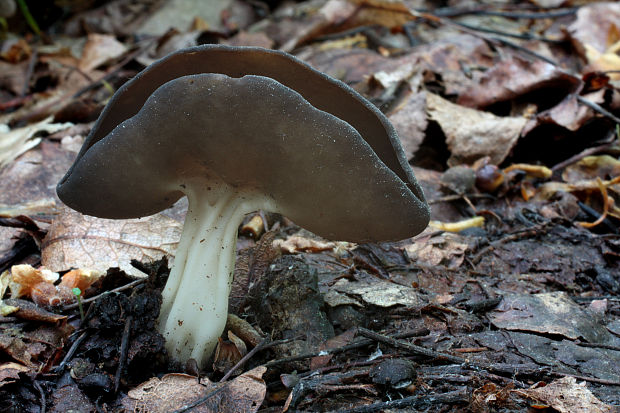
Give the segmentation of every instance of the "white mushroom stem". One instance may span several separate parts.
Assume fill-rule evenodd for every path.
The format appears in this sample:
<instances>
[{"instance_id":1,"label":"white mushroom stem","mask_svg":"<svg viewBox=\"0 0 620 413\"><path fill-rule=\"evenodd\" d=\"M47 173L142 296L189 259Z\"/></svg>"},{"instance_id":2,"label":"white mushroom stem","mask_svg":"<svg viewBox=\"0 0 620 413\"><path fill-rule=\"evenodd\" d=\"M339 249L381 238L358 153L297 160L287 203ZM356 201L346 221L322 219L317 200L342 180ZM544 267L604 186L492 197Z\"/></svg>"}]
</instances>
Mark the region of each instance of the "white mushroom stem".
<instances>
[{"instance_id":1,"label":"white mushroom stem","mask_svg":"<svg viewBox=\"0 0 620 413\"><path fill-rule=\"evenodd\" d=\"M236 191L226 184L208 185L187 184L185 191L189 200L189 207L173 267L163 293L163 300L159 321L160 331L166 340L166 347L171 357L176 360L183 361L193 358L202 366L208 359L215 347L226 323L228 309L228 301L235 262L236 251L237 229L246 214L271 205L265 197Z\"/></svg>"}]
</instances>

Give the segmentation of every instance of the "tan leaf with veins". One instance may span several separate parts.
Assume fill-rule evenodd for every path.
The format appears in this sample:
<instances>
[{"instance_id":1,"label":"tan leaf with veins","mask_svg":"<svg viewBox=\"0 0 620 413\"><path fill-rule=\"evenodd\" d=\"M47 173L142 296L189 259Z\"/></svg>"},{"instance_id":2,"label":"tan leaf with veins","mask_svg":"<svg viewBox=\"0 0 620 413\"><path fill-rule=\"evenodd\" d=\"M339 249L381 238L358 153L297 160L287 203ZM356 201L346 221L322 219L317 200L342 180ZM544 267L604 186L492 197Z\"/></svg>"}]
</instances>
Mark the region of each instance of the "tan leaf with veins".
<instances>
[{"instance_id":1,"label":"tan leaf with veins","mask_svg":"<svg viewBox=\"0 0 620 413\"><path fill-rule=\"evenodd\" d=\"M104 272L111 267L118 267L127 272L137 275L142 274L130 265L132 259L143 261L151 261L174 254L182 229L180 223L161 214L139 219L117 220L101 219L83 215L65 207L52 224L42 246L42 264L53 270L60 271L72 268L87 268Z\"/></svg>"}]
</instances>

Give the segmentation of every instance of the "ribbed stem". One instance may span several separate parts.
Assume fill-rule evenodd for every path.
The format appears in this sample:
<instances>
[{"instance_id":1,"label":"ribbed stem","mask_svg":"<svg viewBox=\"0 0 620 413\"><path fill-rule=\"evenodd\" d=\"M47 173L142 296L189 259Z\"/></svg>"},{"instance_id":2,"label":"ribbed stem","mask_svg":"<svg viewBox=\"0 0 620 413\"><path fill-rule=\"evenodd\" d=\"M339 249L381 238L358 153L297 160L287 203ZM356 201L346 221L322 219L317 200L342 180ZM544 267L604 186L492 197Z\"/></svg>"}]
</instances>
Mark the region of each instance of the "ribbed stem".
<instances>
[{"instance_id":1,"label":"ribbed stem","mask_svg":"<svg viewBox=\"0 0 620 413\"><path fill-rule=\"evenodd\" d=\"M189 207L177 253L170 276L162 294L163 300L159 321L160 331L166 340L166 347L172 358L182 362L193 357L201 366L209 358L225 326L228 308L228 300L235 261L237 229L245 214L264 207L267 202L264 197L255 197L237 193L227 185L214 185L202 190L196 188L188 189Z\"/></svg>"}]
</instances>

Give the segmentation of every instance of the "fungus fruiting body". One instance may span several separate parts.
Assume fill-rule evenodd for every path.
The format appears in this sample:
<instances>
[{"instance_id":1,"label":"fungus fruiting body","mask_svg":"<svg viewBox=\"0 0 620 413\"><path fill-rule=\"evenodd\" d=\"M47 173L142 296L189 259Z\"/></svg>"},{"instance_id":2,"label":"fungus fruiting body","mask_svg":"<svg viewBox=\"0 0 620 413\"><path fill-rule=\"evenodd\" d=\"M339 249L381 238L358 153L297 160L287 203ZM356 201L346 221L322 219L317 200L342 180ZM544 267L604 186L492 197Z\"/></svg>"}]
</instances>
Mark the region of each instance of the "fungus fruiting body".
<instances>
[{"instance_id":1,"label":"fungus fruiting body","mask_svg":"<svg viewBox=\"0 0 620 413\"><path fill-rule=\"evenodd\" d=\"M164 290L159 325L172 358L182 361L193 357L200 365L208 358L225 326L238 227L246 213L260 209L282 213L306 229L326 238L356 242L397 240L410 237L424 230L430 215L422 192L411 171L391 124L375 107L350 88L284 53L262 49L208 45L182 50L154 63L117 91L98 120L70 170L57 186L58 195L67 205L85 214L108 218L132 218L153 214L170 206L182 196L188 196L189 210L170 276Z\"/></svg>"}]
</instances>

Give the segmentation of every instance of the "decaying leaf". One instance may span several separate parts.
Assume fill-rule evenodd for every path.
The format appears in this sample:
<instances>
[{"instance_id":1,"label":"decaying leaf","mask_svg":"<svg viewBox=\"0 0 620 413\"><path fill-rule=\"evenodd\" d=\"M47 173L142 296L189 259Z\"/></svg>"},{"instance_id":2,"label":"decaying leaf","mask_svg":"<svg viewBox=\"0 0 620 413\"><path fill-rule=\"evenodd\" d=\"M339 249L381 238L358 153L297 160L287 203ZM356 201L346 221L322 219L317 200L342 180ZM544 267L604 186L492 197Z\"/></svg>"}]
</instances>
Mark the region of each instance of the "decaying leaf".
<instances>
[{"instance_id":1,"label":"decaying leaf","mask_svg":"<svg viewBox=\"0 0 620 413\"><path fill-rule=\"evenodd\" d=\"M587 314L563 292L555 292L530 295L524 294L517 294L505 295L498 307L488 314L489 319L497 327L502 329L522 331L531 331L543 334L560 335L573 340L580 338L592 343L603 343L608 340L609 334L603 326Z\"/></svg>"},{"instance_id":2,"label":"decaying leaf","mask_svg":"<svg viewBox=\"0 0 620 413\"><path fill-rule=\"evenodd\" d=\"M0 125L0 169L8 164L22 154L40 143L42 138L35 137L42 133L53 133L68 128L74 124L68 123L51 123L53 118L49 117L37 123L12 130L10 130L4 125Z\"/></svg>"},{"instance_id":3,"label":"decaying leaf","mask_svg":"<svg viewBox=\"0 0 620 413\"><path fill-rule=\"evenodd\" d=\"M420 262L432 265L444 265L450 268L456 268L460 267L464 260L466 251L468 250L469 246L461 236L447 232L433 236L423 242L413 242L404 246L404 248L410 258L415 262ZM426 229L427 233L432 230Z\"/></svg>"},{"instance_id":4,"label":"decaying leaf","mask_svg":"<svg viewBox=\"0 0 620 413\"><path fill-rule=\"evenodd\" d=\"M18 307L6 304L2 299L9 285L11 277L9 271L5 271L0 274L0 316L6 316L19 310Z\"/></svg>"},{"instance_id":5,"label":"decaying leaf","mask_svg":"<svg viewBox=\"0 0 620 413\"><path fill-rule=\"evenodd\" d=\"M410 307L417 307L424 304L418 293L415 289L401 285L385 281L367 282L351 282L345 279L342 279L335 283L332 287L324 296L325 302L332 307L349 304L364 307L367 305L372 305L380 307L391 307L397 305L402 305Z\"/></svg>"},{"instance_id":6,"label":"decaying leaf","mask_svg":"<svg viewBox=\"0 0 620 413\"><path fill-rule=\"evenodd\" d=\"M426 114L426 92L411 94L402 104L395 107L389 115L390 120L394 126L398 133L399 138L407 157L410 159L417 150L425 137L425 132L428 122Z\"/></svg>"},{"instance_id":7,"label":"decaying leaf","mask_svg":"<svg viewBox=\"0 0 620 413\"><path fill-rule=\"evenodd\" d=\"M126 46L118 41L114 36L106 34L90 33L85 44L78 66L83 72L88 72L109 61L123 55L127 50Z\"/></svg>"},{"instance_id":8,"label":"decaying leaf","mask_svg":"<svg viewBox=\"0 0 620 413\"><path fill-rule=\"evenodd\" d=\"M301 252L310 252L314 253L324 251L330 251L337 247L337 243L329 241L322 241L315 239L306 238L301 236L290 236L285 240L279 239L273 240L273 246L280 249L282 252L291 254Z\"/></svg>"},{"instance_id":9,"label":"decaying leaf","mask_svg":"<svg viewBox=\"0 0 620 413\"><path fill-rule=\"evenodd\" d=\"M600 401L592 393L587 387L585 382L578 383L574 377L563 377L543 386L536 385L529 389L519 390L513 390L513 392L551 407L560 413L575 413L580 412L587 413L610 413L616 411L613 407Z\"/></svg>"},{"instance_id":10,"label":"decaying leaf","mask_svg":"<svg viewBox=\"0 0 620 413\"><path fill-rule=\"evenodd\" d=\"M607 71L620 69L620 57L617 53L620 47L620 4L615 2L602 2L600 3L593 3L580 8L577 13L576 20L569 26L568 31L577 49L588 61L589 70ZM620 80L620 73L608 73L611 79Z\"/></svg>"},{"instance_id":11,"label":"decaying leaf","mask_svg":"<svg viewBox=\"0 0 620 413\"><path fill-rule=\"evenodd\" d=\"M42 246L42 262L46 267L60 271L72 268L87 268L103 272L112 267L118 267L130 274L140 275L138 271L129 264L132 259L143 261L154 261L166 255L174 254L182 228L180 223L162 214L155 215L140 219L124 220L107 220L86 216L65 207L53 222Z\"/></svg>"},{"instance_id":12,"label":"decaying leaf","mask_svg":"<svg viewBox=\"0 0 620 413\"><path fill-rule=\"evenodd\" d=\"M6 362L0 365L0 387L7 384L20 380L19 373L26 372L30 369L22 364L17 363L13 362Z\"/></svg>"},{"instance_id":13,"label":"decaying leaf","mask_svg":"<svg viewBox=\"0 0 620 413\"><path fill-rule=\"evenodd\" d=\"M10 271L11 277L9 284L9 287L11 291L11 298L31 297L32 288L40 283L47 283L52 284L59 279L59 274L44 268L36 269L30 265L26 264L12 266Z\"/></svg>"},{"instance_id":14,"label":"decaying leaf","mask_svg":"<svg viewBox=\"0 0 620 413\"><path fill-rule=\"evenodd\" d=\"M477 108L486 107L499 102L507 101L534 91L550 88L557 90L565 96L577 90L581 84L579 78L572 76L549 63L539 60L530 61L513 55L510 59L503 60L484 73L476 84L470 85L472 86L458 97L457 104Z\"/></svg>"},{"instance_id":15,"label":"decaying leaf","mask_svg":"<svg viewBox=\"0 0 620 413\"><path fill-rule=\"evenodd\" d=\"M265 367L260 366L224 384L215 384L203 378L199 383L197 377L183 374L168 374L161 378L153 378L130 391L122 401L123 407L129 411L138 411L146 413L170 412L181 406L192 404L213 391L220 390L203 403L191 409L195 412L209 413L256 412L263 402L266 392L266 385L261 376L267 371Z\"/></svg>"},{"instance_id":16,"label":"decaying leaf","mask_svg":"<svg viewBox=\"0 0 620 413\"><path fill-rule=\"evenodd\" d=\"M472 162L482 157L489 156L492 164L500 164L506 157L518 139L527 119L520 117L499 117L487 112L483 112L454 104L432 93L427 93L427 110L430 118L438 123L442 129L446 137L447 144L451 154L448 164L453 165Z\"/></svg>"}]
</instances>

